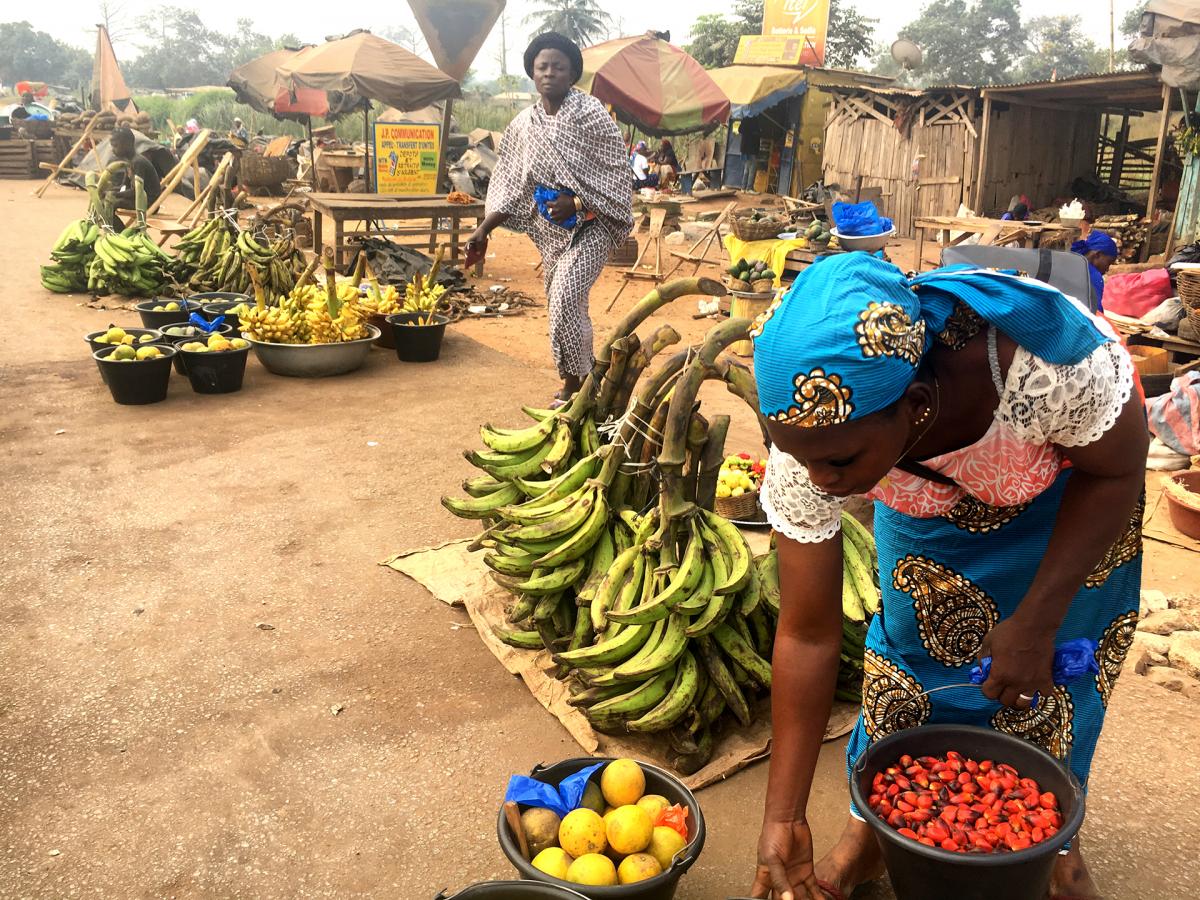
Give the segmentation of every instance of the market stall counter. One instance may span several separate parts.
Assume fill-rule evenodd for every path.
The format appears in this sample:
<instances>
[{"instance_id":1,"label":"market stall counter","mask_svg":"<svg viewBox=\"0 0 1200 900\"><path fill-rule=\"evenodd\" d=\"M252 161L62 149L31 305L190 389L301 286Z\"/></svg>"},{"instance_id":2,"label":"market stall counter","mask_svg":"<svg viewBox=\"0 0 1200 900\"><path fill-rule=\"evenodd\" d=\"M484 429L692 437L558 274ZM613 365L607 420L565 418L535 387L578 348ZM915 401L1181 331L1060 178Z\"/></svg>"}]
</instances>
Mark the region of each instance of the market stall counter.
<instances>
[{"instance_id":1,"label":"market stall counter","mask_svg":"<svg viewBox=\"0 0 1200 900\"><path fill-rule=\"evenodd\" d=\"M466 204L452 203L441 195L398 195L315 193L308 195L313 212L313 236L315 249L324 246L324 220L327 216L333 223L334 233L331 245L338 265L343 266L353 250L346 242L345 226L346 222L365 222L364 234L407 237L427 237L428 252L434 252L442 237L448 238L447 262L459 265L463 263L465 240L484 217L484 205L482 201ZM429 225L388 227L383 223L428 220ZM482 261L475 266L476 275L482 274Z\"/></svg>"}]
</instances>

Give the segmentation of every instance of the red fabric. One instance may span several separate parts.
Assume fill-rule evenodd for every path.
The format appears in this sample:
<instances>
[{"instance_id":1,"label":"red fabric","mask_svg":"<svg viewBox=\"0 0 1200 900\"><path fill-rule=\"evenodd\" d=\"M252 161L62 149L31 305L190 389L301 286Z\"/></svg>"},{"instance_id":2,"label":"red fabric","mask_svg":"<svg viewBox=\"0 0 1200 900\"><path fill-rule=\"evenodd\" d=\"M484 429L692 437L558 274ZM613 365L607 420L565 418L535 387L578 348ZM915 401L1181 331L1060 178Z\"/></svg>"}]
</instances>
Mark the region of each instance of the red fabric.
<instances>
[{"instance_id":1,"label":"red fabric","mask_svg":"<svg viewBox=\"0 0 1200 900\"><path fill-rule=\"evenodd\" d=\"M1130 317L1139 318L1173 295L1168 271L1164 267L1133 274L1110 275L1106 279L1103 297L1104 310Z\"/></svg>"}]
</instances>

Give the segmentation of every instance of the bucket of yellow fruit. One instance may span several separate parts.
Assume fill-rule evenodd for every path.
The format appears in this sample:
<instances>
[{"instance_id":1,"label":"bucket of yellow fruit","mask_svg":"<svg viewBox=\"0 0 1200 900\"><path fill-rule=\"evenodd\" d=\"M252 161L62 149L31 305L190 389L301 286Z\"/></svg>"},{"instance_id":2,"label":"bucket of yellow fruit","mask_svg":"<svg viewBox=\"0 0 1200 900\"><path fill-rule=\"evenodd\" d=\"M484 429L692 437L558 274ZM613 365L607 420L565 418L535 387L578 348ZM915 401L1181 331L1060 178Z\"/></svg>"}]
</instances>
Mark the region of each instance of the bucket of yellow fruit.
<instances>
[{"instance_id":1,"label":"bucket of yellow fruit","mask_svg":"<svg viewBox=\"0 0 1200 900\"><path fill-rule=\"evenodd\" d=\"M184 361L184 369L194 392L202 394L219 394L239 391L242 386L250 344L247 340L237 337L230 338L223 334L213 333L206 338L198 337L180 339L174 345Z\"/></svg>"},{"instance_id":2,"label":"bucket of yellow fruit","mask_svg":"<svg viewBox=\"0 0 1200 900\"><path fill-rule=\"evenodd\" d=\"M740 453L726 457L719 472L716 493L716 512L721 516L734 522L759 522L764 520L759 501L759 491L765 471L766 459L755 459L748 453Z\"/></svg>"},{"instance_id":3,"label":"bucket of yellow fruit","mask_svg":"<svg viewBox=\"0 0 1200 900\"><path fill-rule=\"evenodd\" d=\"M594 900L671 900L682 877L695 862L704 846L706 832L702 812L694 795L680 780L658 767L628 759L575 758L546 767L536 766L528 777L515 776L510 780L505 806L500 809L497 827L501 848L523 878L571 888Z\"/></svg>"}]
</instances>

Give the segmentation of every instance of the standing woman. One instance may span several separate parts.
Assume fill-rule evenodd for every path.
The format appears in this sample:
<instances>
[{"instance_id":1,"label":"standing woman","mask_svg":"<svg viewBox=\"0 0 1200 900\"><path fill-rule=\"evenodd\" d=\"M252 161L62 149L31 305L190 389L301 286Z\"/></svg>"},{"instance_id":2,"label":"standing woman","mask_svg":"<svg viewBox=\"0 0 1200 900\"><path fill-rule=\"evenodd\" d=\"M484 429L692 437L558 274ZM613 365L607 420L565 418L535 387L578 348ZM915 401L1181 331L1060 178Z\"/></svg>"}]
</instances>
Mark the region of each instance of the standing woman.
<instances>
[{"instance_id":1,"label":"standing woman","mask_svg":"<svg viewBox=\"0 0 1200 900\"><path fill-rule=\"evenodd\" d=\"M760 402L772 441L762 503L777 534L782 602L773 662L773 749L753 897L847 898L856 886L884 874L880 853L871 829L854 809L838 844L815 867L806 808L836 680L841 636L842 544L840 513L851 494L874 499L882 606L866 637L862 710L847 747L848 766L873 742L894 731L934 722L986 726L1033 741L1069 763L1085 785L1111 692L1133 637L1139 607L1142 501L1148 436L1131 360L1106 322L1052 288L1030 279L965 268L937 270L909 280L897 267L864 253L847 253L814 263L756 326L755 363ZM1098 897L1075 840L1056 865L1050 896ZM1054 685L1052 663L1056 646L1081 637L1096 643L1095 672ZM983 688L927 692L969 680L968 671L984 655L993 659Z\"/></svg>"},{"instance_id":2,"label":"standing woman","mask_svg":"<svg viewBox=\"0 0 1200 900\"><path fill-rule=\"evenodd\" d=\"M519 114L506 129L488 189L485 219L469 239L467 248L480 247L497 225L528 234L542 256L544 284L549 303L549 324L552 355L564 384L556 399L561 403L578 390L593 364L592 327L588 311L589 294L612 250L626 240L632 228L632 190L625 146L619 128L598 99L572 88L582 74L582 55L577 45L558 33L548 32L535 37L524 53L525 69L539 92L539 101ZM557 198L538 204L534 192L545 198L547 189L557 193Z\"/></svg>"}]
</instances>

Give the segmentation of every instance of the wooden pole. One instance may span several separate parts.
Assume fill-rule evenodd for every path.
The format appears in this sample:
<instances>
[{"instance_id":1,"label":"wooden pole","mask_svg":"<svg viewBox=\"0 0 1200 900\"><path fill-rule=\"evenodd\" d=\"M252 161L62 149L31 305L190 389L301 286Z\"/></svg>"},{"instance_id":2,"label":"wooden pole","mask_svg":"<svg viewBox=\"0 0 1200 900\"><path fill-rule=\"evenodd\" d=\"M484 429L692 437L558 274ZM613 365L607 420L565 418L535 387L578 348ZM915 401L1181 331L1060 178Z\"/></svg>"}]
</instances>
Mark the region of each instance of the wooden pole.
<instances>
[{"instance_id":1,"label":"wooden pole","mask_svg":"<svg viewBox=\"0 0 1200 900\"><path fill-rule=\"evenodd\" d=\"M1164 159L1164 153L1172 103L1171 88L1164 84L1162 89L1163 103L1157 141L1155 158L1147 203L1146 216L1148 222L1146 236L1141 253L1141 262L1148 261L1150 249L1153 217L1156 210L1158 189L1161 181L1161 175Z\"/></svg>"},{"instance_id":2,"label":"wooden pole","mask_svg":"<svg viewBox=\"0 0 1200 900\"><path fill-rule=\"evenodd\" d=\"M315 145L311 121L311 116L306 116L306 125L307 137L310 153L310 177L314 191L317 186L317 181L315 155Z\"/></svg>"},{"instance_id":3,"label":"wooden pole","mask_svg":"<svg viewBox=\"0 0 1200 900\"><path fill-rule=\"evenodd\" d=\"M146 212L147 217L153 215L162 205L167 198L175 191L187 169L199 155L207 144L211 134L211 130L205 129L198 133L190 144L177 164L163 180L162 191L157 199Z\"/></svg>"},{"instance_id":4,"label":"wooden pole","mask_svg":"<svg viewBox=\"0 0 1200 900\"><path fill-rule=\"evenodd\" d=\"M1130 128L1130 119L1127 111L1123 111L1121 123L1116 141L1114 145L1112 163L1110 170L1109 185L1115 188L1119 188L1125 160Z\"/></svg>"},{"instance_id":5,"label":"wooden pole","mask_svg":"<svg viewBox=\"0 0 1200 900\"><path fill-rule=\"evenodd\" d=\"M88 138L96 124L96 117L92 116L82 134L59 164L50 173L46 180L34 193L37 198L41 198L52 182L56 179L60 170L64 169Z\"/></svg>"},{"instance_id":6,"label":"wooden pole","mask_svg":"<svg viewBox=\"0 0 1200 900\"><path fill-rule=\"evenodd\" d=\"M364 153L364 180L367 194L372 192L372 181L371 148L369 119L370 113L370 103L368 100L364 107L363 133Z\"/></svg>"},{"instance_id":7,"label":"wooden pole","mask_svg":"<svg viewBox=\"0 0 1200 900\"><path fill-rule=\"evenodd\" d=\"M985 92L982 116L983 120L979 146L979 155L973 207L977 215L982 215L982 204L985 186L985 178L987 174L987 156L989 148L990 129L992 114L992 98Z\"/></svg>"},{"instance_id":8,"label":"wooden pole","mask_svg":"<svg viewBox=\"0 0 1200 900\"><path fill-rule=\"evenodd\" d=\"M453 100L448 98L444 102L444 107L441 126L438 171L435 190L440 191L449 189L447 182L448 162L448 149L451 127Z\"/></svg>"}]
</instances>

